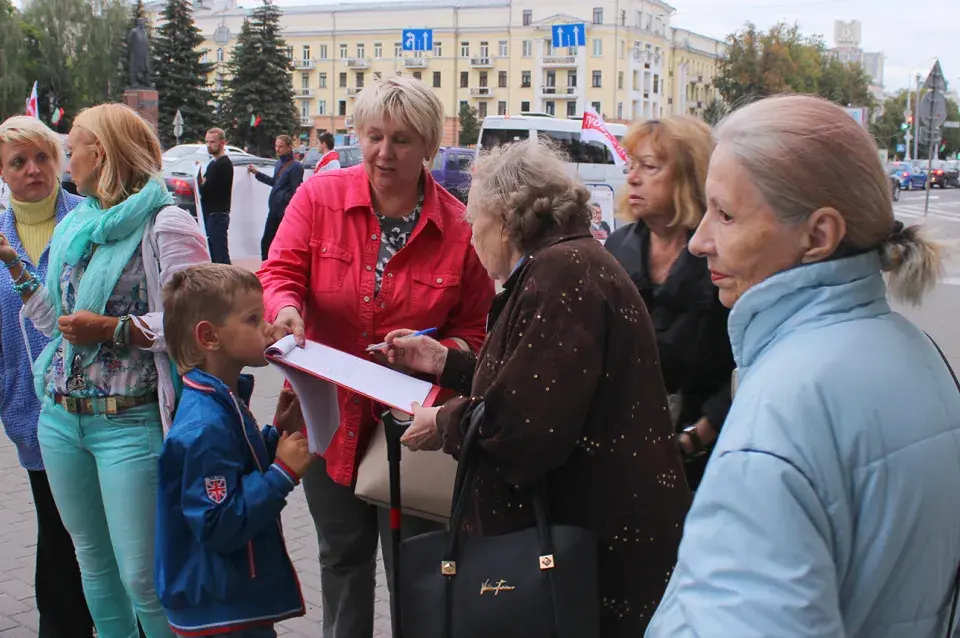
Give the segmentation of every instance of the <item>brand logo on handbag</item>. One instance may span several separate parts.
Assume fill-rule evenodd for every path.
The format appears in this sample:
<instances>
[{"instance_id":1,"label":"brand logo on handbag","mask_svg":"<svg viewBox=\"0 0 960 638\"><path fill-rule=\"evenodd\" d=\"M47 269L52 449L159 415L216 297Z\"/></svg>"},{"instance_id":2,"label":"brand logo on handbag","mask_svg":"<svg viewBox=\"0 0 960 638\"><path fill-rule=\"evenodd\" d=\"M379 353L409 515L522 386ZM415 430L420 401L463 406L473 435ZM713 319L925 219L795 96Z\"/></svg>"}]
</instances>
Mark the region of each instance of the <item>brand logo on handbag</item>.
<instances>
[{"instance_id":1,"label":"brand logo on handbag","mask_svg":"<svg viewBox=\"0 0 960 638\"><path fill-rule=\"evenodd\" d=\"M482 583L480 593L481 596L492 591L496 597L499 593L504 592L514 591L516 587L509 585L505 580L501 579L491 586L489 578Z\"/></svg>"}]
</instances>

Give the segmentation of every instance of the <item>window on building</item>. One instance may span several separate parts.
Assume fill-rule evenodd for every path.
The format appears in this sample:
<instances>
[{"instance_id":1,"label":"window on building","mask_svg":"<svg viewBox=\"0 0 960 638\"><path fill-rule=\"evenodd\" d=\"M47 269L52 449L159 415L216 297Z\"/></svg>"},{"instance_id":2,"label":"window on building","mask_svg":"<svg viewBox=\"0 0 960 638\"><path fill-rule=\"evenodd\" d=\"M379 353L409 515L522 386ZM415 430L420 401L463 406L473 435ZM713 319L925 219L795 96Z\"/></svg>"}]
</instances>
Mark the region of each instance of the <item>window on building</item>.
<instances>
[{"instance_id":1,"label":"window on building","mask_svg":"<svg viewBox=\"0 0 960 638\"><path fill-rule=\"evenodd\" d=\"M311 56L311 47L308 45L303 45L302 48L302 60L306 62L310 60Z\"/></svg>"},{"instance_id":2,"label":"window on building","mask_svg":"<svg viewBox=\"0 0 960 638\"><path fill-rule=\"evenodd\" d=\"M395 45L395 58L401 58L403 54L403 46L401 42L396 42Z\"/></svg>"},{"instance_id":3,"label":"window on building","mask_svg":"<svg viewBox=\"0 0 960 638\"><path fill-rule=\"evenodd\" d=\"M619 43L619 55L620 59L624 59L626 55L626 43L624 40L620 40Z\"/></svg>"},{"instance_id":4,"label":"window on building","mask_svg":"<svg viewBox=\"0 0 960 638\"><path fill-rule=\"evenodd\" d=\"M498 115L503 116L507 115L507 101L498 101Z\"/></svg>"},{"instance_id":5,"label":"window on building","mask_svg":"<svg viewBox=\"0 0 960 638\"><path fill-rule=\"evenodd\" d=\"M329 59L328 58L328 46L324 44L319 46L319 58L323 60Z\"/></svg>"},{"instance_id":6,"label":"window on building","mask_svg":"<svg viewBox=\"0 0 960 638\"><path fill-rule=\"evenodd\" d=\"M593 70L592 73L592 88L602 88L602 72L599 70Z\"/></svg>"},{"instance_id":7,"label":"window on building","mask_svg":"<svg viewBox=\"0 0 960 638\"><path fill-rule=\"evenodd\" d=\"M508 79L507 75L507 71L498 71L498 88L507 88L507 83Z\"/></svg>"},{"instance_id":8,"label":"window on building","mask_svg":"<svg viewBox=\"0 0 960 638\"><path fill-rule=\"evenodd\" d=\"M528 101L522 101L520 107L520 111L523 112L529 112L530 110L530 102Z\"/></svg>"},{"instance_id":9,"label":"window on building","mask_svg":"<svg viewBox=\"0 0 960 638\"><path fill-rule=\"evenodd\" d=\"M301 118L310 118L310 100L305 100L301 102Z\"/></svg>"},{"instance_id":10,"label":"window on building","mask_svg":"<svg viewBox=\"0 0 960 638\"><path fill-rule=\"evenodd\" d=\"M618 89L623 89L624 87L624 72L619 70L618 75Z\"/></svg>"},{"instance_id":11,"label":"window on building","mask_svg":"<svg viewBox=\"0 0 960 638\"><path fill-rule=\"evenodd\" d=\"M338 100L338 116L346 116L346 111L347 105L346 100Z\"/></svg>"},{"instance_id":12,"label":"window on building","mask_svg":"<svg viewBox=\"0 0 960 638\"><path fill-rule=\"evenodd\" d=\"M348 45L344 43L340 43L340 58L345 60L348 56Z\"/></svg>"},{"instance_id":13,"label":"window on building","mask_svg":"<svg viewBox=\"0 0 960 638\"><path fill-rule=\"evenodd\" d=\"M547 115L554 116L556 115L556 106L554 101L547 101L545 104L545 111Z\"/></svg>"},{"instance_id":14,"label":"window on building","mask_svg":"<svg viewBox=\"0 0 960 638\"><path fill-rule=\"evenodd\" d=\"M378 59L382 58L382 43L378 42L374 42L374 56L377 60Z\"/></svg>"},{"instance_id":15,"label":"window on building","mask_svg":"<svg viewBox=\"0 0 960 638\"><path fill-rule=\"evenodd\" d=\"M659 75L655 74L653 77L652 90L654 94L659 93L659 86L660 84L659 79L660 81Z\"/></svg>"},{"instance_id":16,"label":"window on building","mask_svg":"<svg viewBox=\"0 0 960 638\"><path fill-rule=\"evenodd\" d=\"M433 71L433 87L437 88L441 88L441 71Z\"/></svg>"},{"instance_id":17,"label":"window on building","mask_svg":"<svg viewBox=\"0 0 960 638\"><path fill-rule=\"evenodd\" d=\"M523 10L522 19L522 26L530 26L532 23L532 10Z\"/></svg>"},{"instance_id":18,"label":"window on building","mask_svg":"<svg viewBox=\"0 0 960 638\"><path fill-rule=\"evenodd\" d=\"M467 101L463 100L462 99L459 103L459 108L458 113L464 109L464 108L469 106Z\"/></svg>"},{"instance_id":19,"label":"window on building","mask_svg":"<svg viewBox=\"0 0 960 638\"><path fill-rule=\"evenodd\" d=\"M487 59L490 57L489 50L489 43L485 41L480 41L480 58Z\"/></svg>"},{"instance_id":20,"label":"window on building","mask_svg":"<svg viewBox=\"0 0 960 638\"><path fill-rule=\"evenodd\" d=\"M526 71L521 71L521 88L531 88L531 71L524 70Z\"/></svg>"},{"instance_id":21,"label":"window on building","mask_svg":"<svg viewBox=\"0 0 960 638\"><path fill-rule=\"evenodd\" d=\"M460 71L460 88L467 88L469 85L469 71Z\"/></svg>"},{"instance_id":22,"label":"window on building","mask_svg":"<svg viewBox=\"0 0 960 638\"><path fill-rule=\"evenodd\" d=\"M356 88L364 88L364 80L365 76L364 72L356 72L355 76Z\"/></svg>"},{"instance_id":23,"label":"window on building","mask_svg":"<svg viewBox=\"0 0 960 638\"><path fill-rule=\"evenodd\" d=\"M224 49L219 47L216 51L216 58L218 63L224 61Z\"/></svg>"},{"instance_id":24,"label":"window on building","mask_svg":"<svg viewBox=\"0 0 960 638\"><path fill-rule=\"evenodd\" d=\"M365 44L361 43L358 43L356 48L357 54L357 58L361 58L361 59L365 57Z\"/></svg>"},{"instance_id":25,"label":"window on building","mask_svg":"<svg viewBox=\"0 0 960 638\"><path fill-rule=\"evenodd\" d=\"M488 74L485 70L479 73L479 87L484 88L488 88Z\"/></svg>"},{"instance_id":26,"label":"window on building","mask_svg":"<svg viewBox=\"0 0 960 638\"><path fill-rule=\"evenodd\" d=\"M204 49L201 58L201 62L206 65L209 61L209 51Z\"/></svg>"},{"instance_id":27,"label":"window on building","mask_svg":"<svg viewBox=\"0 0 960 638\"><path fill-rule=\"evenodd\" d=\"M460 57L465 58L470 58L470 46L469 42L462 41L460 45Z\"/></svg>"},{"instance_id":28,"label":"window on building","mask_svg":"<svg viewBox=\"0 0 960 638\"><path fill-rule=\"evenodd\" d=\"M319 100L318 103L318 115L322 116L326 115L326 101L324 100Z\"/></svg>"},{"instance_id":29,"label":"window on building","mask_svg":"<svg viewBox=\"0 0 960 638\"><path fill-rule=\"evenodd\" d=\"M548 57L554 54L552 42L550 39L544 39L544 56Z\"/></svg>"},{"instance_id":30,"label":"window on building","mask_svg":"<svg viewBox=\"0 0 960 638\"><path fill-rule=\"evenodd\" d=\"M488 113L488 105L486 101L480 101L478 104L478 116L481 120L486 117L487 117Z\"/></svg>"},{"instance_id":31,"label":"window on building","mask_svg":"<svg viewBox=\"0 0 960 638\"><path fill-rule=\"evenodd\" d=\"M598 38L594 38L592 42L593 54L594 57L601 57L603 54L602 39Z\"/></svg>"},{"instance_id":32,"label":"window on building","mask_svg":"<svg viewBox=\"0 0 960 638\"><path fill-rule=\"evenodd\" d=\"M498 53L499 57L508 57L508 41L502 39L499 43L499 49Z\"/></svg>"},{"instance_id":33,"label":"window on building","mask_svg":"<svg viewBox=\"0 0 960 638\"><path fill-rule=\"evenodd\" d=\"M338 86L341 88L346 88L347 84L347 72L340 72L338 80Z\"/></svg>"},{"instance_id":34,"label":"window on building","mask_svg":"<svg viewBox=\"0 0 960 638\"><path fill-rule=\"evenodd\" d=\"M438 42L434 43L433 51L433 55L436 57L442 57L442 43Z\"/></svg>"},{"instance_id":35,"label":"window on building","mask_svg":"<svg viewBox=\"0 0 960 638\"><path fill-rule=\"evenodd\" d=\"M319 88L327 88L327 73L322 71L319 75Z\"/></svg>"},{"instance_id":36,"label":"window on building","mask_svg":"<svg viewBox=\"0 0 960 638\"><path fill-rule=\"evenodd\" d=\"M591 107L596 113L600 114L602 113L601 108L601 102L591 102Z\"/></svg>"},{"instance_id":37,"label":"window on building","mask_svg":"<svg viewBox=\"0 0 960 638\"><path fill-rule=\"evenodd\" d=\"M288 59L293 60L294 54L294 47L292 46L287 46L285 49L285 54Z\"/></svg>"},{"instance_id":38,"label":"window on building","mask_svg":"<svg viewBox=\"0 0 960 638\"><path fill-rule=\"evenodd\" d=\"M567 117L573 117L577 115L577 105L575 101L568 101L567 104L566 112Z\"/></svg>"},{"instance_id":39,"label":"window on building","mask_svg":"<svg viewBox=\"0 0 960 638\"><path fill-rule=\"evenodd\" d=\"M556 87L556 71L548 71L546 74L546 86L551 87Z\"/></svg>"},{"instance_id":40,"label":"window on building","mask_svg":"<svg viewBox=\"0 0 960 638\"><path fill-rule=\"evenodd\" d=\"M417 80L423 81L422 80L422 72L420 71L414 71L413 73L413 77Z\"/></svg>"},{"instance_id":41,"label":"window on building","mask_svg":"<svg viewBox=\"0 0 960 638\"><path fill-rule=\"evenodd\" d=\"M309 74L307 73L302 73L301 76L301 88L304 89L308 89L310 88L309 83Z\"/></svg>"},{"instance_id":42,"label":"window on building","mask_svg":"<svg viewBox=\"0 0 960 638\"><path fill-rule=\"evenodd\" d=\"M621 102L617 103L617 119L623 120L623 104L624 103Z\"/></svg>"},{"instance_id":43,"label":"window on building","mask_svg":"<svg viewBox=\"0 0 960 638\"><path fill-rule=\"evenodd\" d=\"M577 75L577 71L573 70L568 71L567 78L567 86L574 88L578 86L577 81L578 77Z\"/></svg>"},{"instance_id":44,"label":"window on building","mask_svg":"<svg viewBox=\"0 0 960 638\"><path fill-rule=\"evenodd\" d=\"M593 24L599 25L603 23L603 7L595 7L593 10Z\"/></svg>"},{"instance_id":45,"label":"window on building","mask_svg":"<svg viewBox=\"0 0 960 638\"><path fill-rule=\"evenodd\" d=\"M532 48L533 44L531 40L523 40L522 43L522 57L528 58L532 56Z\"/></svg>"}]
</instances>

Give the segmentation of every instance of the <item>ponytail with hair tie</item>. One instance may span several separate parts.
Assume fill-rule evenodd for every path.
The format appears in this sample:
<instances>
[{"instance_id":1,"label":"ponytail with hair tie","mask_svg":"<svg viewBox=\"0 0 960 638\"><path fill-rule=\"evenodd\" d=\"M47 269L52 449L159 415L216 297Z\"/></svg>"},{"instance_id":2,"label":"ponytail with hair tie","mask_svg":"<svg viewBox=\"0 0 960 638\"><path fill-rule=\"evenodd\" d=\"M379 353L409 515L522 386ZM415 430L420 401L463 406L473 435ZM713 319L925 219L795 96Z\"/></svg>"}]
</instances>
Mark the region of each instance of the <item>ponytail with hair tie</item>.
<instances>
[{"instance_id":1,"label":"ponytail with hair tie","mask_svg":"<svg viewBox=\"0 0 960 638\"><path fill-rule=\"evenodd\" d=\"M924 228L916 225L905 227L902 221L896 220L889 236L878 248L883 271L890 273L888 285L893 296L898 300L917 306L925 293L932 289L943 274L943 258L944 246L939 242L929 239Z\"/></svg>"}]
</instances>

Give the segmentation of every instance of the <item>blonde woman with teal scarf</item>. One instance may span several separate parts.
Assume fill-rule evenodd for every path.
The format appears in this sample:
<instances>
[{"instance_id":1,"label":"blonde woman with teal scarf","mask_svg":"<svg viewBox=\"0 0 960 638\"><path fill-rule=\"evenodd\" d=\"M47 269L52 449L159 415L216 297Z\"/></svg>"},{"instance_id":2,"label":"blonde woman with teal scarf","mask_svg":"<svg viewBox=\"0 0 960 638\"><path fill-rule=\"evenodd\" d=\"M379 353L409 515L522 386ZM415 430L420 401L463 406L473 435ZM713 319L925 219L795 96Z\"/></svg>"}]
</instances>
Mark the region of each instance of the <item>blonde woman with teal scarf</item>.
<instances>
[{"instance_id":1,"label":"blonde woman with teal scarf","mask_svg":"<svg viewBox=\"0 0 960 638\"><path fill-rule=\"evenodd\" d=\"M49 269L43 283L20 264L5 237L0 236L0 257L10 269L15 288L24 301L24 314L41 332L53 338L33 366L35 384L42 406L37 433L53 495L77 551L85 595L99 635L104 638L136 638L138 616L147 638L172 636L154 588L153 567L158 453L175 404L175 382L162 331L162 286L175 271L209 260L206 240L191 215L175 206L159 175L162 153L154 129L130 108L108 103L80 113L69 135L70 170L84 201L57 225L49 248Z\"/></svg>"}]
</instances>

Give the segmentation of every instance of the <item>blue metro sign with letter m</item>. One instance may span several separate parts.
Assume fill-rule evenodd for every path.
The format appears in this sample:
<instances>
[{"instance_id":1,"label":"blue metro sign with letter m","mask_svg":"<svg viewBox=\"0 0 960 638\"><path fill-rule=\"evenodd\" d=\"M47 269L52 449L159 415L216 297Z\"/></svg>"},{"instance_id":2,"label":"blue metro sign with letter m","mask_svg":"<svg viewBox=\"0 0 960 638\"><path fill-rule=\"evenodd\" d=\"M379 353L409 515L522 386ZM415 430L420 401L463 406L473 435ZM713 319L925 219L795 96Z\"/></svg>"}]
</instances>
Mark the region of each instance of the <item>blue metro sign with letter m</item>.
<instances>
[{"instance_id":1,"label":"blue metro sign with letter m","mask_svg":"<svg viewBox=\"0 0 960 638\"><path fill-rule=\"evenodd\" d=\"M565 47L580 47L585 46L586 39L585 34L585 23L575 23L573 24L556 24L552 26L552 45L554 48Z\"/></svg>"},{"instance_id":2,"label":"blue metro sign with letter m","mask_svg":"<svg viewBox=\"0 0 960 638\"><path fill-rule=\"evenodd\" d=\"M407 29L402 31L402 51L429 51L433 49L433 34L432 29Z\"/></svg>"}]
</instances>

